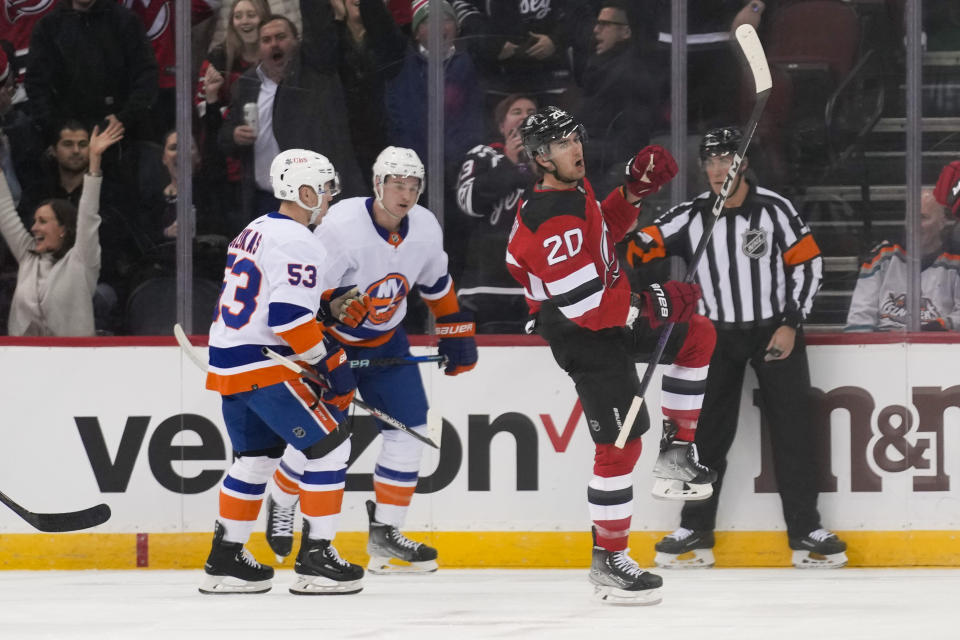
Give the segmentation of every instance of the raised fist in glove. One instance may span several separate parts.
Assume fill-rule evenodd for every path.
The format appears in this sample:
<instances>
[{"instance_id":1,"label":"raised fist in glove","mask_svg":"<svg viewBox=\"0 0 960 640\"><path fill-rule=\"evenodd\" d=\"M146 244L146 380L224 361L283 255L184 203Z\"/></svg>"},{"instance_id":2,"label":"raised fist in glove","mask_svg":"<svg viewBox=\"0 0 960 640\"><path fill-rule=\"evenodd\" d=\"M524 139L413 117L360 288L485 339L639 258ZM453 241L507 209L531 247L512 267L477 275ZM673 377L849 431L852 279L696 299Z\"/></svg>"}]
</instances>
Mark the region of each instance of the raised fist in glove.
<instances>
[{"instance_id":1,"label":"raised fist in glove","mask_svg":"<svg viewBox=\"0 0 960 640\"><path fill-rule=\"evenodd\" d=\"M625 189L635 197L644 198L657 192L676 175L678 168L676 163L669 151L658 145L650 145L641 150L634 158L627 162L625 169Z\"/></svg>"},{"instance_id":2,"label":"raised fist in glove","mask_svg":"<svg viewBox=\"0 0 960 640\"><path fill-rule=\"evenodd\" d=\"M356 388L356 380L351 368L345 351L331 340L324 338L324 345L327 349L326 355L313 364L314 368L319 376L325 381L326 386L319 389L312 383L310 384L318 391L322 401L335 407L341 411L346 411L353 399Z\"/></svg>"},{"instance_id":3,"label":"raised fist in glove","mask_svg":"<svg viewBox=\"0 0 960 640\"><path fill-rule=\"evenodd\" d=\"M356 286L343 286L323 292L317 318L326 324L337 322L350 327L358 327L375 308L367 293L360 293Z\"/></svg>"},{"instance_id":4,"label":"raised fist in glove","mask_svg":"<svg viewBox=\"0 0 960 640\"><path fill-rule=\"evenodd\" d=\"M655 328L665 323L687 322L696 311L698 302L702 294L700 285L671 280L660 284L652 284L638 294L633 295L640 300L639 314L648 318L651 326Z\"/></svg>"},{"instance_id":5,"label":"raised fist in glove","mask_svg":"<svg viewBox=\"0 0 960 640\"><path fill-rule=\"evenodd\" d=\"M446 358L445 374L451 376L468 371L476 365L478 354L476 343L474 338L475 328L472 313L461 311L437 318L436 329L436 334L439 338L438 353Z\"/></svg>"}]
</instances>

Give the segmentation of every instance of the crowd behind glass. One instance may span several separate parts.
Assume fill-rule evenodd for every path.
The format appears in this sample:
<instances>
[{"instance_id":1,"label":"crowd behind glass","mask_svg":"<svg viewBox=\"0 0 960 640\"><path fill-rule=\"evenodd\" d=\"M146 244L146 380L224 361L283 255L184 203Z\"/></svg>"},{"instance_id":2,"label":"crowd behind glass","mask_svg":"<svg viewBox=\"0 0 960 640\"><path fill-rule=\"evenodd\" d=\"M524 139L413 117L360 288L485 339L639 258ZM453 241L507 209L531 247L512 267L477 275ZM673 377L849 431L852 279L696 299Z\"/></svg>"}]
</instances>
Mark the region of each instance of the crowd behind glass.
<instances>
[{"instance_id":1,"label":"crowd behind glass","mask_svg":"<svg viewBox=\"0 0 960 640\"><path fill-rule=\"evenodd\" d=\"M524 298L502 262L518 201L538 176L520 141L519 124L540 107L556 104L585 125L587 175L599 195L622 183L625 162L647 143L671 144L671 2L663 0L229 0L192 0L193 138L188 144L177 137L173 0L54 0L46 4L8 3L0 22L0 171L0 225L6 242L0 249L0 328L4 334L70 336L169 333L175 310L177 235L193 233L195 330L202 332L219 290L227 244L249 221L276 207L267 171L273 155L292 147L308 148L328 156L340 174L342 197L370 196L373 159L388 145L414 149L431 172L442 172L442 212L450 270L464 307L474 310L481 333L521 333L526 316ZM871 291L857 285L897 254L902 264L908 223L903 137L887 136L883 123L904 117L905 33L902 2L833 2L846 12L820 26L821 36L836 40L824 63L800 65L780 64L812 31L785 12L811 0L688 1L686 130L693 150L710 128L745 123L753 92L728 35L745 21L756 26L772 63L775 89L751 151L749 177L790 197L809 223L825 257L824 285L807 326L851 330L902 330L906 302L889 280L904 276L895 266ZM960 149L949 134L923 140L922 183L918 248L923 252L921 328L956 331L960 304L942 291L956 291L960 268L949 180L958 181ZM925 55L960 51L960 7L952 0L926 0L923 13ZM924 67L922 112L933 119L960 114L955 65ZM442 163L428 164L428 59L443 60ZM179 228L177 214L179 152L190 156L195 230ZM695 150L686 162L687 200L707 189ZM643 206L642 224L677 204L666 190ZM441 51L430 51L430 10L442 11ZM408 330L421 333L426 314L409 313ZM927 294L928 269L937 269L938 294Z\"/></svg>"}]
</instances>

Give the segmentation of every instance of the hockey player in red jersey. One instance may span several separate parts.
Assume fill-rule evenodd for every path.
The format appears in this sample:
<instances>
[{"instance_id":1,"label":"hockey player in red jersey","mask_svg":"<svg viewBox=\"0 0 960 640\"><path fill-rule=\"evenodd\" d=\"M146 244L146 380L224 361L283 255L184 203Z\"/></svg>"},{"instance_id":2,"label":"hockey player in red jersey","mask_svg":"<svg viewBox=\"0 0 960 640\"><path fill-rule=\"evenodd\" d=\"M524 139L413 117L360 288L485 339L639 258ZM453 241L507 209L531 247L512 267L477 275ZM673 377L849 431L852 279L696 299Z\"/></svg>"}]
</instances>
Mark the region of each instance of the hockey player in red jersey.
<instances>
[{"instance_id":1,"label":"hockey player in red jersey","mask_svg":"<svg viewBox=\"0 0 960 640\"><path fill-rule=\"evenodd\" d=\"M654 472L656 497L671 499L704 499L710 495L715 473L698 462L693 440L716 334L710 321L694 312L700 295L699 286L672 281L652 285L638 294L631 291L613 248L636 222L642 198L659 191L678 171L672 156L660 146L647 146L626 164L626 181L599 203L585 174L583 126L557 107L547 107L526 119L521 128L524 146L542 174L541 180L523 195L506 252L508 269L524 288L536 331L549 342L555 359L574 381L595 445L594 470L588 489L588 504L593 524L594 544L590 579L598 596L605 601L634 604L654 604L660 601L661 577L641 570L626 552L633 506L632 473L641 451L641 435L650 427L645 407L637 417L625 446L621 450L614 445L639 385L635 362L645 362L655 348L660 324L677 322L662 359L670 364L663 374L662 407L665 419L661 450Z\"/></svg>"}]
</instances>

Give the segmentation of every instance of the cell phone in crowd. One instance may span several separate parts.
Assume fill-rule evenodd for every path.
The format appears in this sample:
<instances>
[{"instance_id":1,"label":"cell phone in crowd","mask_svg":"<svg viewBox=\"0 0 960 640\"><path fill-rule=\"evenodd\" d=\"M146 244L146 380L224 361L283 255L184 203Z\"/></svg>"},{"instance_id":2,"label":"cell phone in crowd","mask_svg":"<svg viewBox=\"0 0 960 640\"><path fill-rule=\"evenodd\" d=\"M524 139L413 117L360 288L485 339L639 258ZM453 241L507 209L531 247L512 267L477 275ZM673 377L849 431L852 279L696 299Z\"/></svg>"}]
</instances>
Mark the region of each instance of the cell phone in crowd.
<instances>
[{"instance_id":1,"label":"cell phone in crowd","mask_svg":"<svg viewBox=\"0 0 960 640\"><path fill-rule=\"evenodd\" d=\"M766 351L764 360L768 361L779 358L783 355L783 351L776 347L772 347Z\"/></svg>"},{"instance_id":2,"label":"cell phone in crowd","mask_svg":"<svg viewBox=\"0 0 960 640\"><path fill-rule=\"evenodd\" d=\"M258 133L258 105L254 102L248 102L243 105L243 115L245 124L251 127L255 135Z\"/></svg>"}]
</instances>

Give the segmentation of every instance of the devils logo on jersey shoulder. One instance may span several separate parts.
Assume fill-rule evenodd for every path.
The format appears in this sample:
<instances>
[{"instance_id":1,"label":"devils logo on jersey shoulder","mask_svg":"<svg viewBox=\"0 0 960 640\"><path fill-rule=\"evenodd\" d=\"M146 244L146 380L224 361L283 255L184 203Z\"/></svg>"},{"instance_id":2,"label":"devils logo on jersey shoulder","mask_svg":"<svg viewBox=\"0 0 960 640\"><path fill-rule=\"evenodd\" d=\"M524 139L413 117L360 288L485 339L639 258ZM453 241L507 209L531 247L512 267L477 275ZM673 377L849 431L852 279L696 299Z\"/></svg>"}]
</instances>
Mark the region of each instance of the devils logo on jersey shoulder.
<instances>
[{"instance_id":1,"label":"devils logo on jersey shoulder","mask_svg":"<svg viewBox=\"0 0 960 640\"><path fill-rule=\"evenodd\" d=\"M55 2L55 0L3 0L3 8L6 19L11 24L24 17L34 16L45 13Z\"/></svg>"},{"instance_id":2,"label":"devils logo on jersey shoulder","mask_svg":"<svg viewBox=\"0 0 960 640\"><path fill-rule=\"evenodd\" d=\"M368 286L366 290L374 307L374 311L368 316L367 322L373 325L379 325L387 323L394 315L408 294L410 289L408 281L401 273L391 273Z\"/></svg>"},{"instance_id":3,"label":"devils logo on jersey shoulder","mask_svg":"<svg viewBox=\"0 0 960 640\"><path fill-rule=\"evenodd\" d=\"M762 229L749 229L741 235L742 240L741 249L744 254L751 259L758 259L766 255L769 250L768 240L766 231Z\"/></svg>"}]
</instances>

